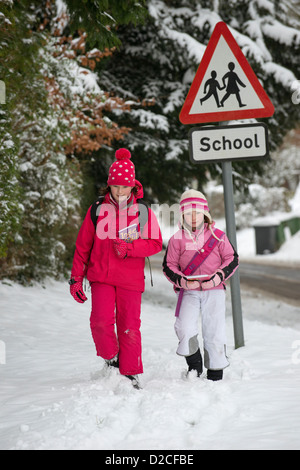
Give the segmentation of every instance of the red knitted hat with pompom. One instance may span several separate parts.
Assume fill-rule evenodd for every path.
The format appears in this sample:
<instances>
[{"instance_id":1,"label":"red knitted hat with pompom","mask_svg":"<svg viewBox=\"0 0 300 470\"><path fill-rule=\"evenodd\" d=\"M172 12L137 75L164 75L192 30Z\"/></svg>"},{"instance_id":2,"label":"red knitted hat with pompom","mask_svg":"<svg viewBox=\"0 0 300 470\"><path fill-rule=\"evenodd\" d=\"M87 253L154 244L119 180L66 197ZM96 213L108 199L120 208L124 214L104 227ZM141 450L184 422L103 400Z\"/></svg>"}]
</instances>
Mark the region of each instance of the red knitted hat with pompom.
<instances>
[{"instance_id":1,"label":"red knitted hat with pompom","mask_svg":"<svg viewBox=\"0 0 300 470\"><path fill-rule=\"evenodd\" d=\"M115 152L116 161L110 166L107 184L110 185L117 185L135 187L135 169L134 165L131 161L131 154L129 150L125 148L120 148Z\"/></svg>"}]
</instances>

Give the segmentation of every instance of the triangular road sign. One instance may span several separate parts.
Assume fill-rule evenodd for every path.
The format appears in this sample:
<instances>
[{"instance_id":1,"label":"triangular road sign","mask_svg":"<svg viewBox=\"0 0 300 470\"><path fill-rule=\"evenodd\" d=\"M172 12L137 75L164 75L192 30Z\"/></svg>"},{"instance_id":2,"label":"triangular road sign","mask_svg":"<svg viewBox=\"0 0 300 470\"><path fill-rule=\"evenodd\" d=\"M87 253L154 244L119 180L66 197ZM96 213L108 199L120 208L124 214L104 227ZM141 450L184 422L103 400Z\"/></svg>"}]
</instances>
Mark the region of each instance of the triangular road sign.
<instances>
[{"instance_id":1,"label":"triangular road sign","mask_svg":"<svg viewBox=\"0 0 300 470\"><path fill-rule=\"evenodd\" d=\"M224 22L219 22L215 27L181 111L179 118L183 124L193 124L209 122L216 122L241 119L271 117L274 113L274 107L255 74L227 26Z\"/></svg>"}]
</instances>

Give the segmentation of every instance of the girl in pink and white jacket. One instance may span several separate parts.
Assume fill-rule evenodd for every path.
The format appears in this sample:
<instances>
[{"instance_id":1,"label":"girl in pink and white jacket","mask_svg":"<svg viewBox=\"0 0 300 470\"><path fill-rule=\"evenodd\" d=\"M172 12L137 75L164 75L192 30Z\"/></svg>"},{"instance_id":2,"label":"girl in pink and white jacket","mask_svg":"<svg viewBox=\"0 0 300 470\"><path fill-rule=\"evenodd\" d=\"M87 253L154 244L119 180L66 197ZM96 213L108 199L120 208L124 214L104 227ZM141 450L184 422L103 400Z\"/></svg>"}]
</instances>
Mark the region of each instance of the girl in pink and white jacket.
<instances>
[{"instance_id":1,"label":"girl in pink and white jacket","mask_svg":"<svg viewBox=\"0 0 300 470\"><path fill-rule=\"evenodd\" d=\"M211 380L221 380L223 376L223 369L229 365L226 355L225 308L225 281L234 273L238 266L238 255L225 234L214 227L205 196L200 191L188 190L180 198L180 230L173 235L169 241L163 263L164 273L179 294L176 312L175 330L179 340L177 354L184 356L188 365L188 373L192 370L196 370L199 377L203 371L203 363L198 340L198 325L200 310L202 319L202 330L204 353L204 364L207 369L207 378Z\"/></svg>"},{"instance_id":2,"label":"girl in pink and white jacket","mask_svg":"<svg viewBox=\"0 0 300 470\"><path fill-rule=\"evenodd\" d=\"M162 239L157 220L152 210L143 205L145 222L141 225L141 205L138 200L143 197L143 187L135 178L135 167L131 160L131 153L126 149L119 149L116 153L116 160L110 167L105 195L97 211L96 229L93 219L93 205L89 209L78 234L71 275L70 291L76 301L82 303L87 300L82 287L82 279L86 276L91 285L92 307L90 322L91 329L98 356L104 358L109 366L119 367L120 373L128 377L138 386L137 374L143 373L140 325L141 299L144 288L144 276L145 258L160 252L162 248Z\"/></svg>"}]
</instances>

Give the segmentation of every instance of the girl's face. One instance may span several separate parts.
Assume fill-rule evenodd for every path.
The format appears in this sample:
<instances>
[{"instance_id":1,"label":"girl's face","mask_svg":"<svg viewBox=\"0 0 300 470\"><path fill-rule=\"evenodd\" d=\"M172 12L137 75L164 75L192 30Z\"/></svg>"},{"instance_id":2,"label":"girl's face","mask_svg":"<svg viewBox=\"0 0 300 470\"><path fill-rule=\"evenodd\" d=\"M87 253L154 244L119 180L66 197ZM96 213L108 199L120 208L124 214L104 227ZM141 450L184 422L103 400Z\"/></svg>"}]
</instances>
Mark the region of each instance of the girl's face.
<instances>
[{"instance_id":1,"label":"girl's face","mask_svg":"<svg viewBox=\"0 0 300 470\"><path fill-rule=\"evenodd\" d=\"M194 230L198 227L202 225L204 221L204 214L201 212L200 212L193 210L193 211L185 213L184 215L184 219L189 226Z\"/></svg>"},{"instance_id":2,"label":"girl's face","mask_svg":"<svg viewBox=\"0 0 300 470\"><path fill-rule=\"evenodd\" d=\"M115 201L119 203L121 200L125 200L129 197L131 193L132 187L128 186L115 185L111 185L110 187L112 196Z\"/></svg>"}]
</instances>

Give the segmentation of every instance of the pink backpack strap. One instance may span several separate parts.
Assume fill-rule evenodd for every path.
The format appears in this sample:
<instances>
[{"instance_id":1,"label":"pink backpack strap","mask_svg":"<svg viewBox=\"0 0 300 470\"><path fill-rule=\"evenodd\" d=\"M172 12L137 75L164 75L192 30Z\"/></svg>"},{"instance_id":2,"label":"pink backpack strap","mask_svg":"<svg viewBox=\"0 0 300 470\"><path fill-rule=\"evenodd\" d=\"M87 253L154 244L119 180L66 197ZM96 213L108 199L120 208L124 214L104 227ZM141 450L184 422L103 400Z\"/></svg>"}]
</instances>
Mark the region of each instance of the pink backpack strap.
<instances>
[{"instance_id":1,"label":"pink backpack strap","mask_svg":"<svg viewBox=\"0 0 300 470\"><path fill-rule=\"evenodd\" d=\"M183 271L183 274L188 275L189 275L193 274L196 269L203 263L212 251L217 245L218 244L220 239L225 235L221 230L217 229L215 229L214 234L211 235L205 244L202 248L201 251L196 253L190 261L189 263Z\"/></svg>"}]
</instances>

